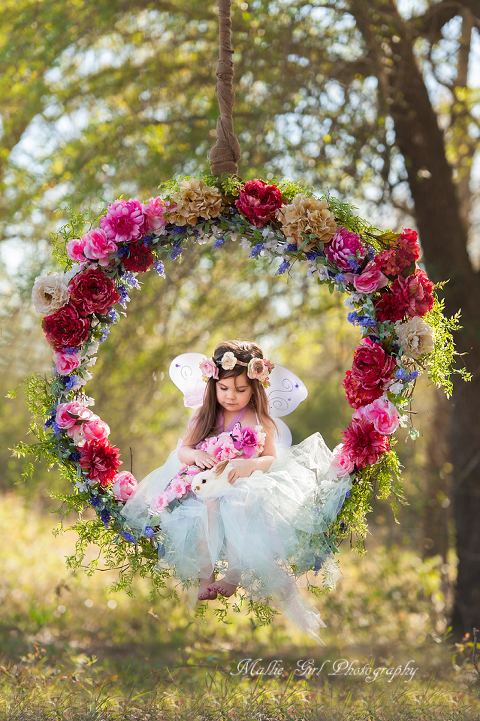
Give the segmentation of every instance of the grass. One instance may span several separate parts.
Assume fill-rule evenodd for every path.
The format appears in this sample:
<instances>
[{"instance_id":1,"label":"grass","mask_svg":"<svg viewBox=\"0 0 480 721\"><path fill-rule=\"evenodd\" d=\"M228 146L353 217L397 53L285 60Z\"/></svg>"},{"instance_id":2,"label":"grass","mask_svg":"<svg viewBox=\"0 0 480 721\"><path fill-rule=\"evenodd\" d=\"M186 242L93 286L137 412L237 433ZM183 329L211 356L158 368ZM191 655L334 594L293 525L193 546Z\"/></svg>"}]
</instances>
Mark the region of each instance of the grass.
<instances>
[{"instance_id":1,"label":"grass","mask_svg":"<svg viewBox=\"0 0 480 721\"><path fill-rule=\"evenodd\" d=\"M108 591L113 575L100 572L90 578L81 573L71 574L63 563L76 541L71 533L56 539L51 533L56 518L27 507L21 498L11 493L0 500L2 540L0 595L0 719L56 719L64 721L139 719L221 719L227 721L290 719L366 720L480 719L479 680L471 663L471 645L454 645L449 638L446 619L455 572L454 560L442 567L439 559L421 560L413 548L370 544L368 554L363 559L345 549L342 553L344 574L333 593L316 602L328 627L322 632L326 646L321 648L278 615L271 627L257 627L245 614L233 615L228 625L219 622L210 607L202 619L192 609L169 598L150 602L147 582L137 582L135 599ZM412 677L404 672L406 667L417 669Z\"/></svg>"}]
</instances>

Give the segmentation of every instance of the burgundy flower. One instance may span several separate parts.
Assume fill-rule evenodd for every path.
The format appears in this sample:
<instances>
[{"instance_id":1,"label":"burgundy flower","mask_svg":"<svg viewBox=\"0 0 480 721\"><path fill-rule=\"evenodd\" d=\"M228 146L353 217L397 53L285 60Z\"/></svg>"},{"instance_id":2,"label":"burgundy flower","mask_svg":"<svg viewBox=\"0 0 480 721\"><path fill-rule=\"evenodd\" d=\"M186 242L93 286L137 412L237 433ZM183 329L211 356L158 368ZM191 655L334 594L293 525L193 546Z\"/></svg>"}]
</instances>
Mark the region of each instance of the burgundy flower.
<instances>
[{"instance_id":1,"label":"burgundy flower","mask_svg":"<svg viewBox=\"0 0 480 721\"><path fill-rule=\"evenodd\" d=\"M415 273L405 278L398 276L391 286L392 294L402 301L405 305L407 314L411 317L422 317L432 309L434 301L432 293L434 285L423 270L417 269Z\"/></svg>"},{"instance_id":2,"label":"burgundy flower","mask_svg":"<svg viewBox=\"0 0 480 721\"><path fill-rule=\"evenodd\" d=\"M387 275L394 276L399 275L420 257L420 248L417 241L417 232L407 228L398 239L386 250L381 252L376 256L375 261L377 268Z\"/></svg>"},{"instance_id":3,"label":"burgundy flower","mask_svg":"<svg viewBox=\"0 0 480 721\"><path fill-rule=\"evenodd\" d=\"M111 307L121 298L115 289L115 285L113 279L100 270L94 269L88 269L76 275L72 280L69 287L71 301L82 316L87 316L94 313L105 315Z\"/></svg>"},{"instance_id":4,"label":"burgundy flower","mask_svg":"<svg viewBox=\"0 0 480 721\"><path fill-rule=\"evenodd\" d=\"M113 446L106 439L102 441L88 441L80 450L81 456L79 462L80 467L84 469L88 469L88 478L95 481L99 482L102 487L106 487L111 484L118 468L123 463L119 459L120 450Z\"/></svg>"},{"instance_id":5,"label":"burgundy flower","mask_svg":"<svg viewBox=\"0 0 480 721\"><path fill-rule=\"evenodd\" d=\"M388 437L380 434L375 428L373 422L366 419L352 420L349 426L342 434L344 446L341 453L348 456L356 465L360 469L367 465L371 465L377 462L380 456L389 450L389 446Z\"/></svg>"},{"instance_id":6,"label":"burgundy flower","mask_svg":"<svg viewBox=\"0 0 480 721\"><path fill-rule=\"evenodd\" d=\"M375 304L377 321L384 322L390 321L395 322L402 319L406 311L406 304L401 296L393 294L389 292L386 292L381 295L379 300Z\"/></svg>"},{"instance_id":7,"label":"burgundy flower","mask_svg":"<svg viewBox=\"0 0 480 721\"><path fill-rule=\"evenodd\" d=\"M342 382L344 388L346 393L346 397L351 407L357 409L370 403L377 399L383 394L383 390L380 385L372 389L365 389L352 375L352 371L347 371L346 376Z\"/></svg>"},{"instance_id":8,"label":"burgundy flower","mask_svg":"<svg viewBox=\"0 0 480 721\"><path fill-rule=\"evenodd\" d=\"M261 180L253 180L247 182L239 194L239 200L235 201L235 205L250 222L257 227L262 227L274 216L276 211L282 204L281 195L280 191L276 185L269 185Z\"/></svg>"},{"instance_id":9,"label":"burgundy flower","mask_svg":"<svg viewBox=\"0 0 480 721\"><path fill-rule=\"evenodd\" d=\"M69 303L50 315L43 318L42 325L48 343L58 350L67 347L76 347L81 345L88 337L88 330L90 326L90 320L85 318L81 317L77 309Z\"/></svg>"},{"instance_id":10,"label":"burgundy flower","mask_svg":"<svg viewBox=\"0 0 480 721\"><path fill-rule=\"evenodd\" d=\"M352 376L365 390L372 390L383 386L384 383L390 379L396 366L394 358L385 352L382 346L378 343L374 342L368 338L365 338L361 345L355 350L352 366Z\"/></svg>"},{"instance_id":11,"label":"burgundy flower","mask_svg":"<svg viewBox=\"0 0 480 721\"><path fill-rule=\"evenodd\" d=\"M130 255L124 258L123 263L125 269L134 272L144 272L153 264L154 260L152 252L148 246L145 246L143 239L142 241L131 243L128 247L130 251Z\"/></svg>"}]
</instances>

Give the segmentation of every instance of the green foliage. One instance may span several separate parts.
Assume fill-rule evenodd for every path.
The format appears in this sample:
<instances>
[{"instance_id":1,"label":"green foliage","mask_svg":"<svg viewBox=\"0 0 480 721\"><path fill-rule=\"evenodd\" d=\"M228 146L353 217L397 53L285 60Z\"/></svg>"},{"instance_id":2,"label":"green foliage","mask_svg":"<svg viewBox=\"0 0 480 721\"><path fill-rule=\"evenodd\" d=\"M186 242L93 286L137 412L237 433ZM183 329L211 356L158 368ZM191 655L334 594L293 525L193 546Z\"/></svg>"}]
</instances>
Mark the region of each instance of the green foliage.
<instances>
[{"instance_id":1,"label":"green foliage","mask_svg":"<svg viewBox=\"0 0 480 721\"><path fill-rule=\"evenodd\" d=\"M444 299L439 300L435 292L433 309L425 315L424 319L434 330L435 345L433 350L428 356L427 365L429 378L438 387L443 387L448 399L453 393L453 386L452 375L457 374L465 381L471 381L471 374L464 368L455 368L454 364L457 357L463 355L456 351L452 334L463 328L460 324L461 310L449 318L444 315ZM446 283L436 284L436 287L442 287Z\"/></svg>"}]
</instances>

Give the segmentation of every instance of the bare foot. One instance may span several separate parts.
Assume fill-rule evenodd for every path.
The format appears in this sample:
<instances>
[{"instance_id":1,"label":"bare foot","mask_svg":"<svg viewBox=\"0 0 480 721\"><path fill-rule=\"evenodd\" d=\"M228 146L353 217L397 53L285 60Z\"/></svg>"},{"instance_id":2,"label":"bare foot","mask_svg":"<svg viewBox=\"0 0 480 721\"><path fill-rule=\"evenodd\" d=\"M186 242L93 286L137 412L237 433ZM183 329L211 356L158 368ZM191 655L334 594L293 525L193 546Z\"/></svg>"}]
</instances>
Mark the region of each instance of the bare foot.
<instances>
[{"instance_id":1,"label":"bare foot","mask_svg":"<svg viewBox=\"0 0 480 721\"><path fill-rule=\"evenodd\" d=\"M215 578L214 572L208 579L200 579L198 598L200 600L213 600L217 598L217 592L210 588L213 585Z\"/></svg>"},{"instance_id":2,"label":"bare foot","mask_svg":"<svg viewBox=\"0 0 480 721\"><path fill-rule=\"evenodd\" d=\"M223 596L227 598L235 594L239 583L239 580L235 583L231 582L227 579L228 573L224 578L223 578L211 585L210 584L210 589L219 593Z\"/></svg>"}]
</instances>

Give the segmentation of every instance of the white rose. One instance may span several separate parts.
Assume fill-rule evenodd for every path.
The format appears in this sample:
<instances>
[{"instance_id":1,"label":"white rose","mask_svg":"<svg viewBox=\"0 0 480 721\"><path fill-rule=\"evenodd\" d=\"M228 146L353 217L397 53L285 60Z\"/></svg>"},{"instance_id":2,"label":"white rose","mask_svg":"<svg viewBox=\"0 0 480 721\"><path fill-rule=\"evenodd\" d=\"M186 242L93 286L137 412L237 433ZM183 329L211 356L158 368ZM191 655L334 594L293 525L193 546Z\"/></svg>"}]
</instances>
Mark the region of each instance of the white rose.
<instances>
[{"instance_id":1,"label":"white rose","mask_svg":"<svg viewBox=\"0 0 480 721\"><path fill-rule=\"evenodd\" d=\"M69 292L68 285L63 274L54 272L44 276L36 278L32 290L32 299L36 312L49 316L68 303L69 297Z\"/></svg>"},{"instance_id":2,"label":"white rose","mask_svg":"<svg viewBox=\"0 0 480 721\"><path fill-rule=\"evenodd\" d=\"M404 323L398 323L395 327L395 331L400 343L403 347L405 355L410 357L416 359L432 350L434 346L433 328L419 317L415 317Z\"/></svg>"},{"instance_id":3,"label":"white rose","mask_svg":"<svg viewBox=\"0 0 480 721\"><path fill-rule=\"evenodd\" d=\"M224 370L232 370L235 366L237 362L237 360L233 352L226 352L223 356L221 360L221 365Z\"/></svg>"}]
</instances>

